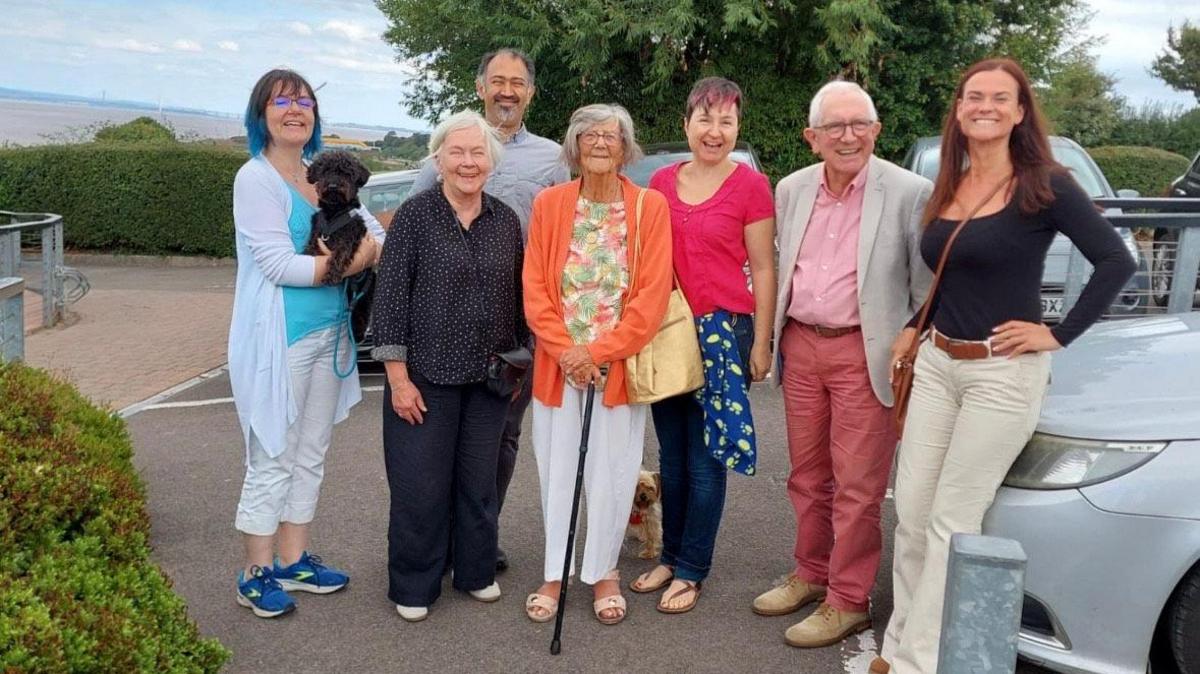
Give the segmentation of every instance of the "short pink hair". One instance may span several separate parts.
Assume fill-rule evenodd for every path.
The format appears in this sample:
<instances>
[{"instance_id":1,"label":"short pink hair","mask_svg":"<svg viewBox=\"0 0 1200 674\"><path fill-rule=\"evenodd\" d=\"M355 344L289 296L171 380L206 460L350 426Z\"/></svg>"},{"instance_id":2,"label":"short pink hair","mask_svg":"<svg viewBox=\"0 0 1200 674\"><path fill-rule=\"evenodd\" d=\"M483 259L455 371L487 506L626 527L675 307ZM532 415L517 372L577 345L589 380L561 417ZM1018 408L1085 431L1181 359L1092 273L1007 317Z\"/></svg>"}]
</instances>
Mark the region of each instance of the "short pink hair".
<instances>
[{"instance_id":1,"label":"short pink hair","mask_svg":"<svg viewBox=\"0 0 1200 674\"><path fill-rule=\"evenodd\" d=\"M689 120L696 109L701 108L708 110L714 108L718 108L731 103L735 106L739 120L742 116L742 101L743 95L739 86L732 81L725 78L713 76L704 78L696 82L687 98L685 113L685 120Z\"/></svg>"}]
</instances>

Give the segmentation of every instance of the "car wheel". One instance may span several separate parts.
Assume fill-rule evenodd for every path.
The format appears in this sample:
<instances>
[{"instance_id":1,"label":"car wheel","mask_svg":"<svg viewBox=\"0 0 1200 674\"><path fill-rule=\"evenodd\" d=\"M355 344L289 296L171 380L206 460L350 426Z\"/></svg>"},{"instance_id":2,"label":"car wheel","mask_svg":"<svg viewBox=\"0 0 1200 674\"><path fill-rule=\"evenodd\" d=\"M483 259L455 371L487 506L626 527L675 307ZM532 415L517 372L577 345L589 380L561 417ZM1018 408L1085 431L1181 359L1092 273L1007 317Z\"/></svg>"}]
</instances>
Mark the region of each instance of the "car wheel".
<instances>
[{"instance_id":1,"label":"car wheel","mask_svg":"<svg viewBox=\"0 0 1200 674\"><path fill-rule=\"evenodd\" d=\"M1156 233L1153 245L1153 251L1151 265L1151 293L1155 304L1161 307L1167 307L1169 300L1175 259L1178 248L1177 236L1170 232Z\"/></svg>"},{"instance_id":2,"label":"car wheel","mask_svg":"<svg viewBox=\"0 0 1200 674\"><path fill-rule=\"evenodd\" d=\"M1193 569L1177 588L1170 610L1168 629L1168 636L1176 664L1181 674L1200 674L1200 641L1197 637L1200 633L1200 569Z\"/></svg>"}]
</instances>

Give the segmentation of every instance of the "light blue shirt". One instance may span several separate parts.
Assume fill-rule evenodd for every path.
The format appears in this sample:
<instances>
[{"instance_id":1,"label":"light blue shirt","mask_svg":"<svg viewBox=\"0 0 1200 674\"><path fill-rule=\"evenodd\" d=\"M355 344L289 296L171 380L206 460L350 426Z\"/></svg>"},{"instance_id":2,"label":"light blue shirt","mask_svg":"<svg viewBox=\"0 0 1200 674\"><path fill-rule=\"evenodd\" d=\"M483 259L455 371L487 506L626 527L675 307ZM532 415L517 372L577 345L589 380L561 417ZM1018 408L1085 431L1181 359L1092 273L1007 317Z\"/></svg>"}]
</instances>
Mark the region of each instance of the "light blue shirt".
<instances>
[{"instance_id":1,"label":"light blue shirt","mask_svg":"<svg viewBox=\"0 0 1200 674\"><path fill-rule=\"evenodd\" d=\"M284 315L286 322L287 345L291 346L303 337L317 330L332 326L346 319L347 308L344 283L331 286L283 286ZM312 215L318 211L293 186L287 185L291 195L291 210L289 215L288 226L293 246L297 254L302 254L310 238L312 229Z\"/></svg>"},{"instance_id":2,"label":"light blue shirt","mask_svg":"<svg viewBox=\"0 0 1200 674\"><path fill-rule=\"evenodd\" d=\"M527 242L529 223L534 198L545 187L570 181L570 173L562 157L562 148L557 142L530 133L523 125L503 146L503 154L485 184L485 192L498 198L516 212L520 221L523 242ZM433 160L426 160L413 186L413 193L428 189L438 184L437 172Z\"/></svg>"}]
</instances>

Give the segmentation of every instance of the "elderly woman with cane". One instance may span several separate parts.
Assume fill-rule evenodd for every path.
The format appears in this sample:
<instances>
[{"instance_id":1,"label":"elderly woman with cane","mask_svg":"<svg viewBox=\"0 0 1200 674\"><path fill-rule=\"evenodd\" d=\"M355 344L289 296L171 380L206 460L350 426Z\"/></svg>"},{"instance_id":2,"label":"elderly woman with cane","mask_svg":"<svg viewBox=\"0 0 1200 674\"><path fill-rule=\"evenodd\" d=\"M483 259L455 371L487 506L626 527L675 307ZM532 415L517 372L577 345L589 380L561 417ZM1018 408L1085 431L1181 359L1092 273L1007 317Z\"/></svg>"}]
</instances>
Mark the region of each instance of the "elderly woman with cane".
<instances>
[{"instance_id":1,"label":"elderly woman with cane","mask_svg":"<svg viewBox=\"0 0 1200 674\"><path fill-rule=\"evenodd\" d=\"M563 144L565 160L579 179L543 190L534 201L523 276L526 317L537 341L533 388L533 442L539 473L545 534L544 583L526 599L526 613L533 622L550 622L557 612L563 572L569 530L587 386L592 383L603 395L592 411L583 481L588 497L587 535L580 578L594 588L594 612L600 623L611 625L622 621L627 613L616 566L642 459L646 406L629 404L624 361L651 341L663 320L672 283L670 225L667 201L657 192L641 189L620 173L623 168L641 156L629 113L619 105L589 105L573 112Z\"/></svg>"}]
</instances>

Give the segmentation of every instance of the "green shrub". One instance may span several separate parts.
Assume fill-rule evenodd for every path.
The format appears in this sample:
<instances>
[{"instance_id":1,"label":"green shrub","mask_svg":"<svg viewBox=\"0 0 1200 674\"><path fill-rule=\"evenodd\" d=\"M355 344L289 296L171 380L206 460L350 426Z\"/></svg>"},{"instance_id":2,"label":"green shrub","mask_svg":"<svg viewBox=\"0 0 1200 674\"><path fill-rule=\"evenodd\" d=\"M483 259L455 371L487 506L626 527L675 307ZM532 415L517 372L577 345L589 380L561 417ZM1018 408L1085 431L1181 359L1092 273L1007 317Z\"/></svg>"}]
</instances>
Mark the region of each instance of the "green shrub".
<instances>
[{"instance_id":1,"label":"green shrub","mask_svg":"<svg viewBox=\"0 0 1200 674\"><path fill-rule=\"evenodd\" d=\"M1123 146L1145 146L1159 148L1191 157L1200 151L1200 106L1187 110L1181 105L1166 105L1160 102L1151 102L1136 108L1125 106L1119 111L1117 124L1101 144Z\"/></svg>"},{"instance_id":2,"label":"green shrub","mask_svg":"<svg viewBox=\"0 0 1200 674\"><path fill-rule=\"evenodd\" d=\"M147 116L142 116L121 125L107 125L96 132L94 140L98 143L166 144L175 143L177 139L172 129Z\"/></svg>"},{"instance_id":3,"label":"green shrub","mask_svg":"<svg viewBox=\"0 0 1200 674\"><path fill-rule=\"evenodd\" d=\"M232 181L239 167L246 161L246 154L208 145L176 144L122 144L90 143L0 150L0 209L7 210L57 213L63 216L65 244L72 248L155 255L182 254L227 257L235 254L232 214Z\"/></svg>"},{"instance_id":4,"label":"green shrub","mask_svg":"<svg viewBox=\"0 0 1200 674\"><path fill-rule=\"evenodd\" d=\"M1100 167L1113 189L1135 189L1144 197L1153 197L1162 196L1173 180L1184 173L1189 164L1189 159L1181 155L1150 147L1128 146L1107 146L1087 149L1089 153Z\"/></svg>"},{"instance_id":5,"label":"green shrub","mask_svg":"<svg viewBox=\"0 0 1200 674\"><path fill-rule=\"evenodd\" d=\"M171 591L170 580L149 560L149 524L144 505L144 490L132 465L132 447L122 420L91 405L70 387L37 370L15 364L0 364L0 485L0 672L216 672L229 654L216 640L200 638L194 624L188 619L183 601Z\"/></svg>"}]
</instances>

